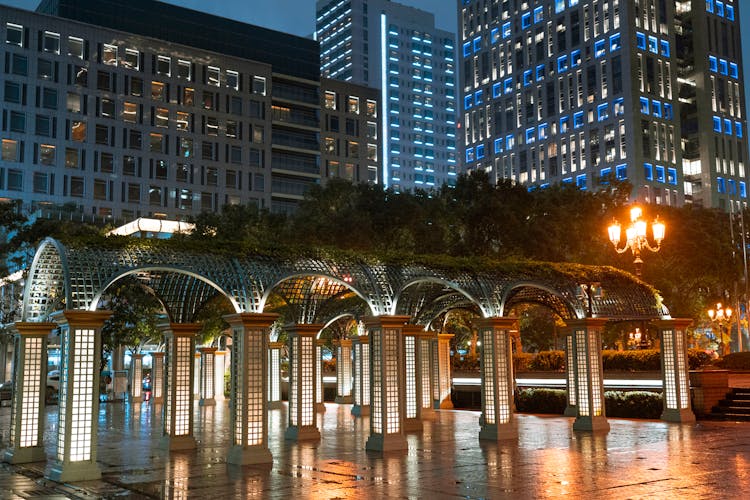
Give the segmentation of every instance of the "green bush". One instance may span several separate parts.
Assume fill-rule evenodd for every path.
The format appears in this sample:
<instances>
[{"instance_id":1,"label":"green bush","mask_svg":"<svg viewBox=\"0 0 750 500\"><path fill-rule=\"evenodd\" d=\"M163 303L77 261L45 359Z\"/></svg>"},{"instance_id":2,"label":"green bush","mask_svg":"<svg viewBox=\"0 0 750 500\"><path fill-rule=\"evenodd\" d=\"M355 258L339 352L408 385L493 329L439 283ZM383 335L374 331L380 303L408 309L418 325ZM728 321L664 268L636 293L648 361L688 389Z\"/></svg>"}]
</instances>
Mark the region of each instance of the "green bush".
<instances>
[{"instance_id":1,"label":"green bush","mask_svg":"<svg viewBox=\"0 0 750 500\"><path fill-rule=\"evenodd\" d=\"M737 370L750 370L750 352L740 352L736 353L731 353L714 362L715 365L721 368Z\"/></svg>"},{"instance_id":2,"label":"green bush","mask_svg":"<svg viewBox=\"0 0 750 500\"><path fill-rule=\"evenodd\" d=\"M704 350L700 349L688 349L688 361L689 369L694 370L701 368L711 363L712 359L711 355Z\"/></svg>"},{"instance_id":3,"label":"green bush","mask_svg":"<svg viewBox=\"0 0 750 500\"><path fill-rule=\"evenodd\" d=\"M632 418L659 419L662 412L663 408L663 403L662 394L643 391L629 391L625 392L617 391L605 391L605 401L606 415L609 417Z\"/></svg>"},{"instance_id":4,"label":"green bush","mask_svg":"<svg viewBox=\"0 0 750 500\"><path fill-rule=\"evenodd\" d=\"M530 362L528 366L531 371L565 371L565 351L543 351L536 354Z\"/></svg>"},{"instance_id":5,"label":"green bush","mask_svg":"<svg viewBox=\"0 0 750 500\"><path fill-rule=\"evenodd\" d=\"M472 356L465 356L464 358L460 358L454 357L451 358L451 367L452 371L461 372L479 372L479 356L470 357Z\"/></svg>"},{"instance_id":6,"label":"green bush","mask_svg":"<svg viewBox=\"0 0 750 500\"><path fill-rule=\"evenodd\" d=\"M322 360L322 372L325 373L335 373L336 371L336 362L335 358L330 360Z\"/></svg>"},{"instance_id":7,"label":"green bush","mask_svg":"<svg viewBox=\"0 0 750 500\"><path fill-rule=\"evenodd\" d=\"M648 350L616 351L608 350L602 351L603 370L638 371L657 371L661 370L661 353L657 350L650 349Z\"/></svg>"},{"instance_id":8,"label":"green bush","mask_svg":"<svg viewBox=\"0 0 750 500\"><path fill-rule=\"evenodd\" d=\"M515 353L513 356L513 361L514 371L519 372L524 372L530 370L530 364L534 358L535 355L531 353L522 353Z\"/></svg>"},{"instance_id":9,"label":"green bush","mask_svg":"<svg viewBox=\"0 0 750 500\"><path fill-rule=\"evenodd\" d=\"M516 408L518 412L534 413L563 414L567 404L567 396L565 390L555 389L531 389L520 390L516 392L515 400Z\"/></svg>"}]
</instances>

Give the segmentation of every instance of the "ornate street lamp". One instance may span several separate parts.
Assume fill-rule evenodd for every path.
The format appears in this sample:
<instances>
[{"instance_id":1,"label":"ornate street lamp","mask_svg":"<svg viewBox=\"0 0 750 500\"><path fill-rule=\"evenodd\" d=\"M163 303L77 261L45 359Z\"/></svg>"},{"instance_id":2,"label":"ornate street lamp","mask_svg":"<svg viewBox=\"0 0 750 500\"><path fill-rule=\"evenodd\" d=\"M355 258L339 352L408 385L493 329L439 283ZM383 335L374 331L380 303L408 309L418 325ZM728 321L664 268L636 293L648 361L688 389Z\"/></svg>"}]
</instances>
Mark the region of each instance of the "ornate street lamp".
<instances>
[{"instance_id":1,"label":"ornate street lamp","mask_svg":"<svg viewBox=\"0 0 750 500\"><path fill-rule=\"evenodd\" d=\"M652 222L652 233L655 244L652 247L647 235L647 223L642 217L642 211L640 207L634 206L630 212L631 221L625 232L626 236L625 246L622 248L618 248L621 238L621 225L614 218L612 224L608 228L609 238L618 253L624 253L629 249L633 252L636 277L642 277L642 267L641 250L646 249L652 252L658 252L662 241L665 235L665 224L657 218Z\"/></svg>"},{"instance_id":2,"label":"ornate street lamp","mask_svg":"<svg viewBox=\"0 0 750 500\"><path fill-rule=\"evenodd\" d=\"M731 320L732 312L733 312L731 308L724 308L721 303L716 303L716 309L709 309L707 313L712 323L716 323L718 326L719 351L723 357L726 354L725 349L729 347L723 342L725 327L729 335L729 327Z\"/></svg>"}]
</instances>

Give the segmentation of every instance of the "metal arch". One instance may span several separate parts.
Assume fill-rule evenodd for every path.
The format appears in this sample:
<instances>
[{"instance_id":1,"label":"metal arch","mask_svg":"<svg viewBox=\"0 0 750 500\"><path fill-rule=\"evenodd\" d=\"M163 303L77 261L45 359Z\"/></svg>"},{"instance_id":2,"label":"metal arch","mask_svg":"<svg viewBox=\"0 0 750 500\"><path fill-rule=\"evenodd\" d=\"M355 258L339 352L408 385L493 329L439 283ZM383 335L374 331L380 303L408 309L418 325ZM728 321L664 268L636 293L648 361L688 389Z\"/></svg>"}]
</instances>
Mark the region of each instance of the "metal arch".
<instances>
[{"instance_id":1,"label":"metal arch","mask_svg":"<svg viewBox=\"0 0 750 500\"><path fill-rule=\"evenodd\" d=\"M64 308L71 303L70 276L65 247L56 240L48 237L41 242L35 253L25 288L22 309L22 317L24 321L42 321L55 310L49 310L49 305L62 304ZM55 301L51 291L62 289L62 297ZM51 286L50 282L55 282L55 287ZM48 298L51 294L53 298L52 302ZM47 263L42 261L48 259ZM50 265L54 270L50 269Z\"/></svg>"},{"instance_id":2,"label":"metal arch","mask_svg":"<svg viewBox=\"0 0 750 500\"><path fill-rule=\"evenodd\" d=\"M318 334L318 338L322 331L341 319L348 317L353 318L351 319L356 320L356 316L353 313L347 312L338 315L332 318L331 318L325 322L323 327L319 333Z\"/></svg>"},{"instance_id":3,"label":"metal arch","mask_svg":"<svg viewBox=\"0 0 750 500\"><path fill-rule=\"evenodd\" d=\"M439 277L430 277L426 276L419 278L414 278L402 285L394 297L392 303L391 314L396 314L401 297L407 289L415 285L426 283L442 285L451 289L455 292L463 296L471 302L476 304L479 309L483 310L481 302L471 295L455 282Z\"/></svg>"},{"instance_id":4,"label":"metal arch","mask_svg":"<svg viewBox=\"0 0 750 500\"><path fill-rule=\"evenodd\" d=\"M424 315L430 318L428 321L420 322L422 320L417 321L418 324L424 324L426 330L429 330L433 322L439 317L452 310L462 309L469 311L476 312L478 316L483 317L483 313L480 308L473 303L469 302L463 303L448 304L428 315Z\"/></svg>"},{"instance_id":5,"label":"metal arch","mask_svg":"<svg viewBox=\"0 0 750 500\"><path fill-rule=\"evenodd\" d=\"M581 319L586 316L586 308L579 303L573 304L566 299L563 294L546 285L540 283L528 281L522 281L514 284L506 289L503 294L500 307L499 314L501 316L505 315L507 305L512 302L512 298L519 294L519 290L531 288L541 290L546 293L555 298L562 303L568 314L562 317ZM552 305L539 301L534 301L536 302L552 308ZM562 311L554 309L558 314Z\"/></svg>"}]
</instances>

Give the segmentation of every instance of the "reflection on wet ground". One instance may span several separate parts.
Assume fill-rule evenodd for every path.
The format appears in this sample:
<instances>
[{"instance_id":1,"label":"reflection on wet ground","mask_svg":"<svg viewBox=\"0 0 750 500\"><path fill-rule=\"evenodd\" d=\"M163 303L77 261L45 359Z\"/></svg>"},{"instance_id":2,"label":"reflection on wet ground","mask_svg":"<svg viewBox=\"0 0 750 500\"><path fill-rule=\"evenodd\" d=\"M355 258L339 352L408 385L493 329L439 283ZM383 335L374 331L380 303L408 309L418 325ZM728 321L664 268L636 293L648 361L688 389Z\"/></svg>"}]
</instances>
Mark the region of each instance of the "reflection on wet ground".
<instances>
[{"instance_id":1,"label":"reflection on wet ground","mask_svg":"<svg viewBox=\"0 0 750 500\"><path fill-rule=\"evenodd\" d=\"M286 409L270 410L269 445L275 461L272 466L237 467L225 464L230 442L228 402L206 407L195 406L197 450L168 453L157 446L161 431L161 406L147 403L108 403L101 406L98 456L103 475L102 480L63 485L43 479L45 462L19 466L0 465L0 498L251 498L557 498L561 497L622 499L629 498L746 498L750 487L750 423L702 422L695 424L674 424L658 421L610 419L611 431L605 435L571 431L572 418L518 415L519 439L500 443L478 442L478 411L438 411L436 420L424 422L424 431L408 435L409 450L385 455L364 451L370 425L367 417L354 418L348 405L327 404L327 411L317 415L322 439L314 444L285 441ZM58 408L50 407L47 414L46 441L48 455L53 455ZM0 447L8 446L9 408L0 408Z\"/></svg>"}]
</instances>

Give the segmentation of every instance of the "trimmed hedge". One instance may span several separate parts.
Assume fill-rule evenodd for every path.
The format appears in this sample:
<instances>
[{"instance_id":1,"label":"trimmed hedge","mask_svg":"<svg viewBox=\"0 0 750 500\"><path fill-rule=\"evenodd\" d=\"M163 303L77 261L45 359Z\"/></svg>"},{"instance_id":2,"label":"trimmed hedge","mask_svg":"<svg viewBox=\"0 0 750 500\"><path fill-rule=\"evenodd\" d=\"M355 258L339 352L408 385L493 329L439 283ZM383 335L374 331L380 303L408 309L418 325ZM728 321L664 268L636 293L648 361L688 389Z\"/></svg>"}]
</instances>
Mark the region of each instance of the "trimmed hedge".
<instances>
[{"instance_id":1,"label":"trimmed hedge","mask_svg":"<svg viewBox=\"0 0 750 500\"><path fill-rule=\"evenodd\" d=\"M642 391L606 391L604 395L606 413L608 417L655 419L660 418L663 408L662 394ZM524 389L516 392L515 401L517 411L522 413L563 414L567 404L566 390L558 389Z\"/></svg>"},{"instance_id":2,"label":"trimmed hedge","mask_svg":"<svg viewBox=\"0 0 750 500\"><path fill-rule=\"evenodd\" d=\"M563 414L567 404L566 390L538 388L540 389L524 389L516 391L515 400L516 408L517 412L532 413Z\"/></svg>"},{"instance_id":3,"label":"trimmed hedge","mask_svg":"<svg viewBox=\"0 0 750 500\"><path fill-rule=\"evenodd\" d=\"M724 369L743 370L750 370L750 352L740 352L736 353L731 353L714 362L714 365Z\"/></svg>"},{"instance_id":4,"label":"trimmed hedge","mask_svg":"<svg viewBox=\"0 0 750 500\"><path fill-rule=\"evenodd\" d=\"M533 371L564 371L566 362L565 357L565 351L543 351L536 354L533 359L529 364L529 369Z\"/></svg>"}]
</instances>

